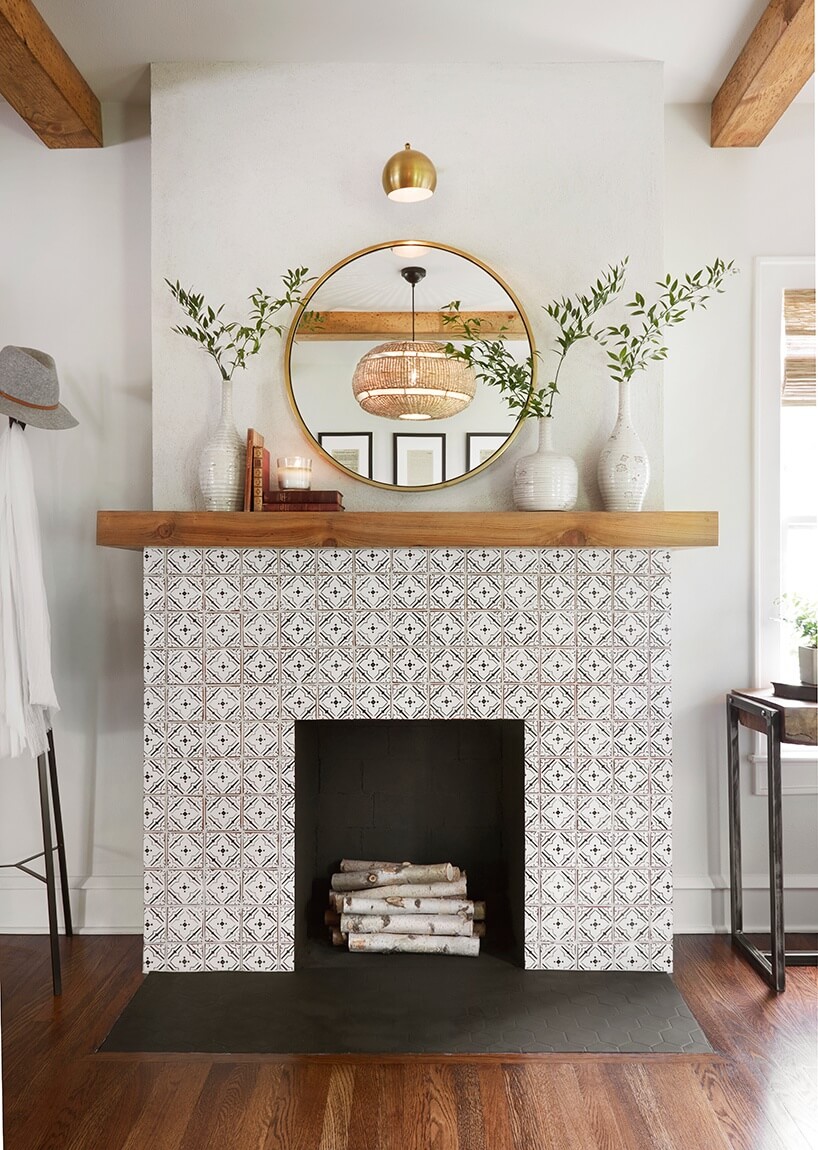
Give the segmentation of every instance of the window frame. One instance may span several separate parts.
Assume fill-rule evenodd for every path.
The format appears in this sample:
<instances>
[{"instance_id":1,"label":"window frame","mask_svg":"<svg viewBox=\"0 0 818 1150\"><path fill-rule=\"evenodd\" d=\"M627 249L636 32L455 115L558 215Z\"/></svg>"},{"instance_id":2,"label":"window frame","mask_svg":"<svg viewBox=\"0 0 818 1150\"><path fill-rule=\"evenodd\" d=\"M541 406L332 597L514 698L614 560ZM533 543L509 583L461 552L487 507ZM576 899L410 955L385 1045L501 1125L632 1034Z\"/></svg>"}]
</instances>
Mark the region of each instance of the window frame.
<instances>
[{"instance_id":1,"label":"window frame","mask_svg":"<svg viewBox=\"0 0 818 1150\"><path fill-rule=\"evenodd\" d=\"M781 489L780 480L780 386L770 387L770 379L780 380L782 364L782 310L784 289L815 288L815 257L756 257L754 272L755 301L754 314L753 427L753 491L754 603L753 654L755 683L759 685L769 681L769 671L777 660L780 647L780 625L771 617L770 606L781 594L782 524L780 510ZM781 784L783 794L818 794L818 758L814 749L783 745L782 757L789 765ZM754 765L754 794L767 794L766 751L763 739L756 735L750 760Z\"/></svg>"}]
</instances>

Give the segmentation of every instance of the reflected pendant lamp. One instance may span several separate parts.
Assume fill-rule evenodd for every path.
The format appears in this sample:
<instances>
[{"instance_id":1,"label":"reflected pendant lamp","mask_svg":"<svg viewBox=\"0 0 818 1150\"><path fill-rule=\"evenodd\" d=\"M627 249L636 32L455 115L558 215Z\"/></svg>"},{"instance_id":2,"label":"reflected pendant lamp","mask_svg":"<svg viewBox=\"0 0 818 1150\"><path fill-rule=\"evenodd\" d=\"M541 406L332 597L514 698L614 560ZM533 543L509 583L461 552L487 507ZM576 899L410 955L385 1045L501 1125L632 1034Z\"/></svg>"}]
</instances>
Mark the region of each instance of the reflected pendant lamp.
<instances>
[{"instance_id":1,"label":"reflected pendant lamp","mask_svg":"<svg viewBox=\"0 0 818 1150\"><path fill-rule=\"evenodd\" d=\"M420 421L448 418L457 414L470 404L475 394L475 377L470 367L462 361L447 357L443 343L415 340L415 287L425 276L425 269L418 267L405 267L399 273L412 287L412 339L382 343L368 351L357 364L352 381L353 394L361 407L368 413L389 419Z\"/></svg>"}]
</instances>

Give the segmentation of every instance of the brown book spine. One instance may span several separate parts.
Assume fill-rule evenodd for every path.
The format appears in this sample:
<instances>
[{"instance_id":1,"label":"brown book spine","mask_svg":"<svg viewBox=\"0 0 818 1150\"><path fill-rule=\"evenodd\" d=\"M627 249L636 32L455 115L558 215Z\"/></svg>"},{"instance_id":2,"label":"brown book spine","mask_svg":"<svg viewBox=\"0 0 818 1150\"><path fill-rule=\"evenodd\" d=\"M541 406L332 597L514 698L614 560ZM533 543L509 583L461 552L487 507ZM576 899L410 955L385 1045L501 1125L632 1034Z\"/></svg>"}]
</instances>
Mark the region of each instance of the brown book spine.
<instances>
[{"instance_id":1,"label":"brown book spine","mask_svg":"<svg viewBox=\"0 0 818 1150\"><path fill-rule=\"evenodd\" d=\"M245 478L243 506L243 511L250 511L253 509L254 447L263 446L263 437L255 428L248 428L247 437Z\"/></svg>"},{"instance_id":2,"label":"brown book spine","mask_svg":"<svg viewBox=\"0 0 818 1150\"><path fill-rule=\"evenodd\" d=\"M308 489L274 489L265 491L264 496L266 502L289 503L335 503L342 502L343 494L338 491L328 491Z\"/></svg>"},{"instance_id":3,"label":"brown book spine","mask_svg":"<svg viewBox=\"0 0 818 1150\"><path fill-rule=\"evenodd\" d=\"M253 450L253 490L252 511L259 511L263 509L264 492L269 488L269 451L263 447L256 446Z\"/></svg>"},{"instance_id":4,"label":"brown book spine","mask_svg":"<svg viewBox=\"0 0 818 1150\"><path fill-rule=\"evenodd\" d=\"M264 512L279 513L322 512L326 513L339 512L344 510L343 505L338 504L316 503L286 504L270 503L265 502L262 509Z\"/></svg>"}]
</instances>

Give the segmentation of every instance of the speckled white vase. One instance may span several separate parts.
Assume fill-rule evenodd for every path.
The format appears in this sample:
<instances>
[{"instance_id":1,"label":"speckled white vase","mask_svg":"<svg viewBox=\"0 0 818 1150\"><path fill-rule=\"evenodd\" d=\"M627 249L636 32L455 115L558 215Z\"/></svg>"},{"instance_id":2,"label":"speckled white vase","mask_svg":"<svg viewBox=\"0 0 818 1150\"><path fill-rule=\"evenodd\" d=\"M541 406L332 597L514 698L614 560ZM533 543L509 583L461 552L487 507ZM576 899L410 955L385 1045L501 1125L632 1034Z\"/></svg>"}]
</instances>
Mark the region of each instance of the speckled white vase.
<instances>
[{"instance_id":1,"label":"speckled white vase","mask_svg":"<svg viewBox=\"0 0 818 1150\"><path fill-rule=\"evenodd\" d=\"M560 454L553 449L552 418L545 417L539 420L539 446L535 453L523 457L516 463L513 490L513 498L515 509L523 511L569 510L575 506L578 490L578 474L576 464L570 456Z\"/></svg>"},{"instance_id":2,"label":"speckled white vase","mask_svg":"<svg viewBox=\"0 0 818 1150\"><path fill-rule=\"evenodd\" d=\"M246 450L234 423L232 405L232 381L222 381L222 397L220 418L214 433L207 443L200 458L199 471L199 482L207 511L234 511L243 509Z\"/></svg>"},{"instance_id":3,"label":"speckled white vase","mask_svg":"<svg viewBox=\"0 0 818 1150\"><path fill-rule=\"evenodd\" d=\"M650 471L646 450L631 422L629 381L621 381L619 385L619 409L614 429L599 458L597 476L605 511L640 511L649 483Z\"/></svg>"}]
</instances>

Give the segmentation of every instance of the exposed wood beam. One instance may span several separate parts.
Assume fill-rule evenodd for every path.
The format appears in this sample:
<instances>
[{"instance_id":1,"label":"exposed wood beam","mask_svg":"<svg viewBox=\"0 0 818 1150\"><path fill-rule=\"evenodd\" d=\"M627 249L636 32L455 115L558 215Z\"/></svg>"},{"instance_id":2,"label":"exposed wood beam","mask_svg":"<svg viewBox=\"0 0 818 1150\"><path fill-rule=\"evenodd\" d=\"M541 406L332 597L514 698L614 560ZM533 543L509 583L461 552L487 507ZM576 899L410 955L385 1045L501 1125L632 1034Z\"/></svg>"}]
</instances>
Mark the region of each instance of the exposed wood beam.
<instances>
[{"instance_id":1,"label":"exposed wood beam","mask_svg":"<svg viewBox=\"0 0 818 1150\"><path fill-rule=\"evenodd\" d=\"M102 147L102 127L99 101L30 0L0 0L0 93L49 148Z\"/></svg>"},{"instance_id":2,"label":"exposed wood beam","mask_svg":"<svg viewBox=\"0 0 818 1150\"><path fill-rule=\"evenodd\" d=\"M322 318L310 321L308 312L299 326L297 340L337 341L393 340L411 337L412 319L410 312L383 311L364 312L360 311L325 311L317 314ZM515 311L460 312L460 319L468 321L480 320L480 335L496 336L502 330L506 338L514 340L527 339L527 334L519 313ZM417 338L452 339L456 337L456 330L443 324L441 311L415 313L415 333Z\"/></svg>"},{"instance_id":3,"label":"exposed wood beam","mask_svg":"<svg viewBox=\"0 0 818 1150\"><path fill-rule=\"evenodd\" d=\"M814 72L814 0L771 0L716 96L711 107L711 147L754 147L761 143Z\"/></svg>"}]
</instances>

